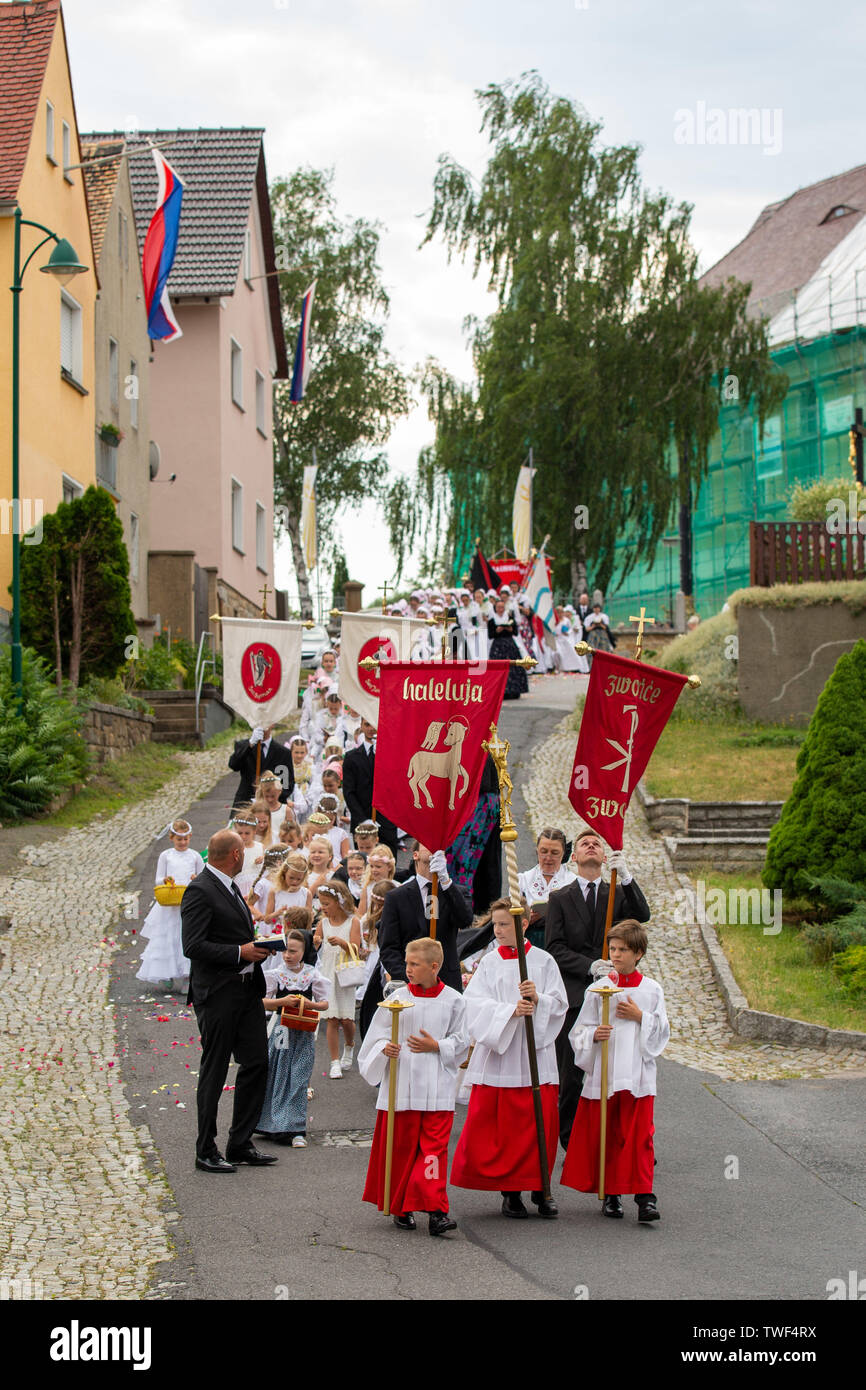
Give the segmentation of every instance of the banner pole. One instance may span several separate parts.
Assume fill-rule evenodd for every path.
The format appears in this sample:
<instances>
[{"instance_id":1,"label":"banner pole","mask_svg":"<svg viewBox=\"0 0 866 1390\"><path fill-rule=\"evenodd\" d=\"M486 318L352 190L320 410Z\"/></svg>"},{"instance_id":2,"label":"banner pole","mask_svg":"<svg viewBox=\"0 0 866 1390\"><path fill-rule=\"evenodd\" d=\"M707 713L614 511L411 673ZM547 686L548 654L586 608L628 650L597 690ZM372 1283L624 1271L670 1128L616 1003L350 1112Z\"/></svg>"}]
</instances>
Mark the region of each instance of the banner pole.
<instances>
[{"instance_id":1,"label":"banner pole","mask_svg":"<svg viewBox=\"0 0 866 1390\"><path fill-rule=\"evenodd\" d=\"M438 874L434 872L432 876L431 895L430 929L429 934L430 938L435 940L437 936L438 902Z\"/></svg>"}]
</instances>

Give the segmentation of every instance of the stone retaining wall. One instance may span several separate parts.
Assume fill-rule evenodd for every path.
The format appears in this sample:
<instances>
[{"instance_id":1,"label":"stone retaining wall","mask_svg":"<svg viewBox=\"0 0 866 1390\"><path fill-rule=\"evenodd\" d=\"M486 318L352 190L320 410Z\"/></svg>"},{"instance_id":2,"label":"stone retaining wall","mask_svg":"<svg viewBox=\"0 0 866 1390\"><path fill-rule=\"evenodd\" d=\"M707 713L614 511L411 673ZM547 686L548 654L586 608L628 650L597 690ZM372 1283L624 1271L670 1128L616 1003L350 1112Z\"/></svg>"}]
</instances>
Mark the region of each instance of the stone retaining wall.
<instances>
[{"instance_id":1,"label":"stone retaining wall","mask_svg":"<svg viewBox=\"0 0 866 1390\"><path fill-rule=\"evenodd\" d=\"M780 801L699 802L684 798L655 798L649 794L644 783L640 781L637 790L651 828L661 834L682 836L690 834L705 835L716 831L731 835L768 832L779 819L784 802Z\"/></svg>"},{"instance_id":2,"label":"stone retaining wall","mask_svg":"<svg viewBox=\"0 0 866 1390\"><path fill-rule=\"evenodd\" d=\"M111 705L93 703L86 710L83 736L97 767L108 760L114 760L139 744L151 740L155 717Z\"/></svg>"}]
</instances>

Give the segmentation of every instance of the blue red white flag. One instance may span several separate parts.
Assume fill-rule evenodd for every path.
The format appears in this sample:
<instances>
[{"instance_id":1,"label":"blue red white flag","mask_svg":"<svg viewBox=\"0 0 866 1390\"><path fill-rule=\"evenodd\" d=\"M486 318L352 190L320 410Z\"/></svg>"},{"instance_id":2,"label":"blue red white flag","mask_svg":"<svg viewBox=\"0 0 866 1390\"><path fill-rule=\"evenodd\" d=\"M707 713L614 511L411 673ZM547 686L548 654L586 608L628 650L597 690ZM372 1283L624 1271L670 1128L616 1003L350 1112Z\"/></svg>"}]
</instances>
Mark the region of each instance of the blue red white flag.
<instances>
[{"instance_id":1,"label":"blue red white flag","mask_svg":"<svg viewBox=\"0 0 866 1390\"><path fill-rule=\"evenodd\" d=\"M303 296L301 320L298 337L290 393L290 401L299 403L303 398L310 372L310 362L308 350L308 339L316 282L315 280Z\"/></svg>"},{"instance_id":2,"label":"blue red white flag","mask_svg":"<svg viewBox=\"0 0 866 1390\"><path fill-rule=\"evenodd\" d=\"M177 247L183 188L183 182L158 150L154 148L153 153L158 175L157 205L146 235L143 249L142 266L149 337L153 340L171 341L183 335L172 310L166 285L173 264Z\"/></svg>"}]
</instances>

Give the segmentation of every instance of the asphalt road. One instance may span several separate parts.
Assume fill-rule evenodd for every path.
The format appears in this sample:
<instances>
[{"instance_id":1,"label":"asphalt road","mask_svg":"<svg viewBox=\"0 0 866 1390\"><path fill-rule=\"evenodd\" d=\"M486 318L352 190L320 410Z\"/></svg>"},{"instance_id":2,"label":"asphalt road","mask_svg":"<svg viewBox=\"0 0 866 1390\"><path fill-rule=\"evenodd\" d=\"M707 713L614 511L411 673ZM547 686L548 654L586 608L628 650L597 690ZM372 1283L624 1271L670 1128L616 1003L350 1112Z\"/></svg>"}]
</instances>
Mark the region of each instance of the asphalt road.
<instances>
[{"instance_id":1,"label":"asphalt road","mask_svg":"<svg viewBox=\"0 0 866 1390\"><path fill-rule=\"evenodd\" d=\"M318 1044L306 1150L278 1149L278 1165L217 1177L194 1170L195 1078L200 1054L194 1013L175 997L149 994L134 978L138 948L134 940L115 960L112 988L124 1053L123 1074L134 1122L147 1126L174 1199L176 1257L154 1275L154 1296L172 1299L573 1299L824 1300L829 1279L866 1274L866 1186L863 1175L866 1074L833 1081L730 1083L661 1060L656 1115L660 1223L640 1228L627 1198L624 1221L605 1220L596 1197L561 1188L553 1177L560 1220L510 1222L499 1216L497 1195L451 1189L451 1205L460 1229L447 1239L431 1240L421 1222L416 1233L402 1233L361 1199L374 1119L374 1092L353 1069L338 1081L329 1081L324 1038ZM548 735L574 694L574 683L550 678L528 698L504 707L499 729L510 741L515 810L522 819L521 767L535 743ZM176 813L188 815L197 846L222 822L235 785L229 776L208 797ZM145 915L160 842L136 866ZM528 832L521 824L521 868L533 859ZM224 1143L231 1093L221 1103L220 1141ZM455 1143L465 1113L459 1106L452 1139Z\"/></svg>"}]
</instances>

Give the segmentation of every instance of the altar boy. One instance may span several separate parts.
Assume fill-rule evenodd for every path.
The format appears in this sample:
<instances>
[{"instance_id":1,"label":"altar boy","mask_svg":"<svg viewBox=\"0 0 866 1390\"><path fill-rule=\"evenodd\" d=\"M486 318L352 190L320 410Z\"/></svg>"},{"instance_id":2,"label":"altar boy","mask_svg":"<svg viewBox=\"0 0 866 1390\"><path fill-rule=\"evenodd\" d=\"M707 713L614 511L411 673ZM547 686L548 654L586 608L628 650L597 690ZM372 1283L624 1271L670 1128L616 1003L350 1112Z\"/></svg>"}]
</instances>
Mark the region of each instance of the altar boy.
<instances>
[{"instance_id":1,"label":"altar boy","mask_svg":"<svg viewBox=\"0 0 866 1390\"><path fill-rule=\"evenodd\" d=\"M390 1209L396 1226L403 1230L416 1230L414 1211L428 1212L430 1236L441 1236L457 1227L450 1217L446 1182L449 1138L453 1122L458 1068L470 1047L465 1025L465 1006L462 994L437 980L444 956L440 942L427 936L409 942L404 956L408 983L389 997L413 1006L400 1012L398 1042L391 1044L391 1010L377 1007L358 1056L359 1072L370 1084L379 1085L376 1123L363 1199L385 1209L385 1162L390 1068L399 1057L391 1177Z\"/></svg>"},{"instance_id":2,"label":"altar boy","mask_svg":"<svg viewBox=\"0 0 866 1390\"><path fill-rule=\"evenodd\" d=\"M649 1223L661 1218L653 1190L653 1108L656 1091L656 1060L669 1040L670 1032L661 985L640 973L637 967L647 950L647 930L635 920L627 920L614 925L608 937L610 962L613 970L610 982L625 992L612 997L613 1024L601 1025L602 1001L591 985L587 991L578 1017L569 1037L577 1065L587 1073L564 1163L561 1182L582 1192L598 1191L601 1081L601 1041L608 1038L608 1108L603 1215L619 1219L624 1215L620 1193L634 1194L639 1223Z\"/></svg>"}]
</instances>

